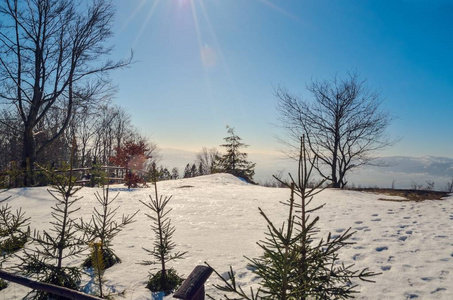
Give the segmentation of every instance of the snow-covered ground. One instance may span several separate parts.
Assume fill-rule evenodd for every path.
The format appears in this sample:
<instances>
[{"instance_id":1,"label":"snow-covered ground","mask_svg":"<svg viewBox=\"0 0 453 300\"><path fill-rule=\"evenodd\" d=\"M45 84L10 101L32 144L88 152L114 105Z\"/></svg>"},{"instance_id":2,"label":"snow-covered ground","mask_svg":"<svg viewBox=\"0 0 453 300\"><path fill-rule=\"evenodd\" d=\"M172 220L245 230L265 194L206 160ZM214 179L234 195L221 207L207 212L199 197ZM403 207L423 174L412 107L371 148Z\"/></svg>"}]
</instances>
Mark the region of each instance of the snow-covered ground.
<instances>
[{"instance_id":1,"label":"snow-covered ground","mask_svg":"<svg viewBox=\"0 0 453 300\"><path fill-rule=\"evenodd\" d=\"M321 236L326 236L326 232L340 233L350 227L357 233L352 237L356 243L341 252L341 258L346 264L353 263L357 269L368 267L374 272L383 272L380 276L375 277L376 283L359 282L357 299L453 299L453 196L440 201L408 202L380 201L378 195L352 191L326 190L316 196L313 205L326 203L325 207L317 212L320 217L319 227L322 231ZM264 237L265 222L258 212L258 207L262 208L275 223L280 224L286 218L286 208L278 203L288 198L290 190L260 187L247 184L230 175L218 174L188 179L158 182L159 194L166 196L174 195L169 205L173 210L170 215L176 227L174 238L179 251L189 251L185 259L171 264L179 273L187 276L195 266L206 261L221 273L227 272L231 264L238 273L239 282L245 285L256 284L256 279L246 267L247 261L243 256L254 257L262 254L256 242ZM114 239L114 249L123 262L107 270L104 277L107 285L119 292L125 290L125 299L151 299L151 293L145 288L149 267L137 263L151 259L141 247L152 248L153 235L149 226L151 221L145 216L147 209L139 200L147 201L154 192L152 188L126 190L123 186L115 186L111 189L120 193L115 203L121 206L117 219L123 214L130 214L140 209L135 221ZM21 207L31 219L31 228L41 230L50 228L51 210L54 201L44 187L9 190L0 196L13 195L8 201L14 209ZM83 188L78 194L84 197L79 203L81 210L77 213L88 218L93 208L97 204L94 193L98 188ZM27 288L11 283L9 288L0 292L0 299L21 299L27 292ZM218 282L213 274L207 284L207 292L213 295L212 283ZM79 265L84 257L67 263Z\"/></svg>"}]
</instances>

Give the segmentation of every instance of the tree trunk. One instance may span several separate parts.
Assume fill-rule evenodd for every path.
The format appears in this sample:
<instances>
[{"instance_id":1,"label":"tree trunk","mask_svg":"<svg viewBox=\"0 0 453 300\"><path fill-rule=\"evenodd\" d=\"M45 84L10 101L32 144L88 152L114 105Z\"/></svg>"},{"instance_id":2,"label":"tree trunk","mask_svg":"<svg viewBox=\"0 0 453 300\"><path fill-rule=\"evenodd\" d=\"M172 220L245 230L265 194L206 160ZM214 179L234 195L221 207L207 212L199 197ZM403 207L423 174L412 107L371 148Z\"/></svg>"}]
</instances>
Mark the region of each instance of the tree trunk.
<instances>
[{"instance_id":1,"label":"tree trunk","mask_svg":"<svg viewBox=\"0 0 453 300\"><path fill-rule=\"evenodd\" d=\"M34 184L34 178L33 174L34 164L36 161L36 145L33 132L33 126L29 124L26 124L24 129L23 140L22 159L21 166L23 173L23 182L24 186L30 186Z\"/></svg>"}]
</instances>

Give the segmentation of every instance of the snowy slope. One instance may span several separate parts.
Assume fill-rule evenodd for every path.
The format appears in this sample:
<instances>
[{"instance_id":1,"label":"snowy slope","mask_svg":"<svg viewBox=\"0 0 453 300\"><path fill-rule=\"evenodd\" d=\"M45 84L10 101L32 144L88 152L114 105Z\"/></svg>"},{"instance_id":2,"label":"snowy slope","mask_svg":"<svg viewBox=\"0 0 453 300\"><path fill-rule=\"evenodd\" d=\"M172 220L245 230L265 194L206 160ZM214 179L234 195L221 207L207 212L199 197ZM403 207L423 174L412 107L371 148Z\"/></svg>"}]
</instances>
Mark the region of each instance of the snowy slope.
<instances>
[{"instance_id":1,"label":"snowy slope","mask_svg":"<svg viewBox=\"0 0 453 300\"><path fill-rule=\"evenodd\" d=\"M321 218L319 224L324 236L327 229L334 234L351 227L357 232L353 237L356 243L340 253L345 263L355 263L357 268L369 267L372 271L383 272L376 279L376 283L360 283L357 299L453 299L453 196L441 201L405 202L380 201L378 195L338 190L325 190L315 198L313 205L326 203L325 207L317 213ZM176 227L174 239L178 246L177 250L189 251L185 259L172 264L181 274L188 275L195 266L206 261L223 274L232 265L239 274L241 284L256 284L256 280L247 269L245 256L254 257L261 254L256 242L264 237L265 223L258 213L259 206L278 224L284 221L286 210L279 202L288 199L288 190L249 185L229 175L217 174L188 179L158 182L160 195L173 195L170 205L172 209L171 217ZM105 276L107 285L118 291L125 291L125 299L151 299L150 292L145 288L149 267L136 264L141 261L151 259L141 248L152 248L153 236L149 227L150 221L144 214L146 207L138 201L147 200L153 189L127 189L121 186L116 186L111 189L120 192L116 204L121 205L120 213L130 214L140 209L135 221L114 239L114 249L123 262L107 270ZM52 202L45 187L14 189L4 193L12 196L8 201L14 209L21 207L31 219L32 229L48 229ZM97 203L93 194L98 188L83 188L78 194L85 196L79 203L82 208L79 213L87 218ZM27 289L12 283L9 288L0 292L0 299L22 299ZM212 275L208 285L208 293L213 294L212 283L217 281ZM82 257L69 264L81 264Z\"/></svg>"}]
</instances>

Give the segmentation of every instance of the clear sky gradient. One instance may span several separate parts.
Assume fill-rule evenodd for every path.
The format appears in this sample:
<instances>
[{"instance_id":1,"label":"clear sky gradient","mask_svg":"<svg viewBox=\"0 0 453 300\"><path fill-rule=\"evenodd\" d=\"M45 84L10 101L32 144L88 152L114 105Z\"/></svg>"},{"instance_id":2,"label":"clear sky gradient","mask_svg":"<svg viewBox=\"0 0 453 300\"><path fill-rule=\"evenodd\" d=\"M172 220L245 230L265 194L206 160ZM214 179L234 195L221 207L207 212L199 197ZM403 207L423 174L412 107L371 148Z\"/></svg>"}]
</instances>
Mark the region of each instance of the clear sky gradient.
<instances>
[{"instance_id":1,"label":"clear sky gradient","mask_svg":"<svg viewBox=\"0 0 453 300\"><path fill-rule=\"evenodd\" d=\"M197 151L204 147L218 147L226 133L225 125L235 127L237 133L250 146L249 152L275 153L280 146L274 137L280 132L275 128L276 118L274 88L280 85L292 92L308 98L305 86L311 79L330 78L335 74L342 76L349 71L357 71L370 88L380 90L385 106L397 118L389 129L389 135L402 138L400 142L379 155L430 156L453 157L453 1L405 0L377 1L231 0L114 0L117 12L112 42L115 46L114 58L126 57L133 48L135 62L130 68L112 73L112 79L120 88L115 100L131 114L135 125L161 147Z\"/></svg>"}]
</instances>

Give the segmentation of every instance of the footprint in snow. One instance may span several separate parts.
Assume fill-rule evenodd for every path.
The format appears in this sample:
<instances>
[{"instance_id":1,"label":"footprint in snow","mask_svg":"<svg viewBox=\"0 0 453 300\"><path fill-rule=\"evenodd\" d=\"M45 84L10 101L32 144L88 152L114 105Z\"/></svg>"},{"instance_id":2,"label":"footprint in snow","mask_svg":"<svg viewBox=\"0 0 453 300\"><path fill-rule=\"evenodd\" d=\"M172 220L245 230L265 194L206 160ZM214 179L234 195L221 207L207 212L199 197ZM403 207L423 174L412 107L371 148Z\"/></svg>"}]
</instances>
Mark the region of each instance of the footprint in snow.
<instances>
[{"instance_id":1,"label":"footprint in snow","mask_svg":"<svg viewBox=\"0 0 453 300\"><path fill-rule=\"evenodd\" d=\"M340 233L344 231L346 229L342 228L338 228L340 229L336 229L335 232Z\"/></svg>"},{"instance_id":2,"label":"footprint in snow","mask_svg":"<svg viewBox=\"0 0 453 300\"><path fill-rule=\"evenodd\" d=\"M410 235L414 232L412 230L407 230L405 233Z\"/></svg>"},{"instance_id":3,"label":"footprint in snow","mask_svg":"<svg viewBox=\"0 0 453 300\"><path fill-rule=\"evenodd\" d=\"M368 228L368 226L363 226L361 227L356 227L353 229L359 230L363 230Z\"/></svg>"},{"instance_id":4,"label":"footprint in snow","mask_svg":"<svg viewBox=\"0 0 453 300\"><path fill-rule=\"evenodd\" d=\"M383 246L381 247L377 247L376 250L377 252L381 252L389 249L388 248L387 246Z\"/></svg>"},{"instance_id":5,"label":"footprint in snow","mask_svg":"<svg viewBox=\"0 0 453 300\"><path fill-rule=\"evenodd\" d=\"M364 222L362 221L356 221L355 224L362 224Z\"/></svg>"},{"instance_id":6,"label":"footprint in snow","mask_svg":"<svg viewBox=\"0 0 453 300\"><path fill-rule=\"evenodd\" d=\"M428 282L433 280L435 278L433 277L422 277L421 280Z\"/></svg>"},{"instance_id":7,"label":"footprint in snow","mask_svg":"<svg viewBox=\"0 0 453 300\"><path fill-rule=\"evenodd\" d=\"M376 217L380 214L372 214L372 217Z\"/></svg>"},{"instance_id":8,"label":"footprint in snow","mask_svg":"<svg viewBox=\"0 0 453 300\"><path fill-rule=\"evenodd\" d=\"M431 294L432 294L442 291L446 291L446 288L437 288L437 289L431 292Z\"/></svg>"},{"instance_id":9,"label":"footprint in snow","mask_svg":"<svg viewBox=\"0 0 453 300\"><path fill-rule=\"evenodd\" d=\"M352 259L355 261L359 260L359 259L361 255L360 253L353 255Z\"/></svg>"},{"instance_id":10,"label":"footprint in snow","mask_svg":"<svg viewBox=\"0 0 453 300\"><path fill-rule=\"evenodd\" d=\"M376 219L372 219L370 220L376 222L381 221L381 218L374 218Z\"/></svg>"},{"instance_id":11,"label":"footprint in snow","mask_svg":"<svg viewBox=\"0 0 453 300\"><path fill-rule=\"evenodd\" d=\"M416 294L410 294L406 293L406 295L405 293L406 299L415 299L420 297Z\"/></svg>"},{"instance_id":12,"label":"footprint in snow","mask_svg":"<svg viewBox=\"0 0 453 300\"><path fill-rule=\"evenodd\" d=\"M409 216L405 216L407 217L403 217L403 219L411 219L411 217Z\"/></svg>"},{"instance_id":13,"label":"footprint in snow","mask_svg":"<svg viewBox=\"0 0 453 300\"><path fill-rule=\"evenodd\" d=\"M438 235L434 237L437 238L443 238L441 239L446 238L448 237L444 235Z\"/></svg>"},{"instance_id":14,"label":"footprint in snow","mask_svg":"<svg viewBox=\"0 0 453 300\"><path fill-rule=\"evenodd\" d=\"M404 242L404 240L405 242L408 237L406 236L401 236L400 238L399 236L399 240Z\"/></svg>"},{"instance_id":15,"label":"footprint in snow","mask_svg":"<svg viewBox=\"0 0 453 300\"><path fill-rule=\"evenodd\" d=\"M389 271L391 268L391 266L381 266L381 270L384 271Z\"/></svg>"}]
</instances>

